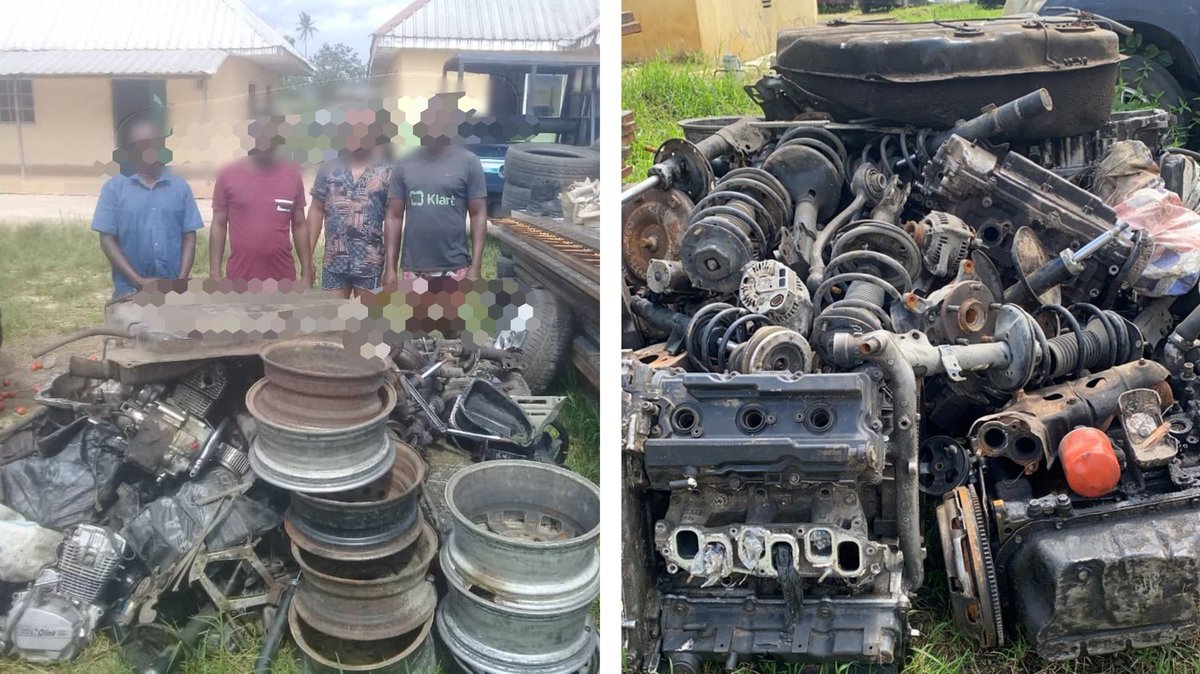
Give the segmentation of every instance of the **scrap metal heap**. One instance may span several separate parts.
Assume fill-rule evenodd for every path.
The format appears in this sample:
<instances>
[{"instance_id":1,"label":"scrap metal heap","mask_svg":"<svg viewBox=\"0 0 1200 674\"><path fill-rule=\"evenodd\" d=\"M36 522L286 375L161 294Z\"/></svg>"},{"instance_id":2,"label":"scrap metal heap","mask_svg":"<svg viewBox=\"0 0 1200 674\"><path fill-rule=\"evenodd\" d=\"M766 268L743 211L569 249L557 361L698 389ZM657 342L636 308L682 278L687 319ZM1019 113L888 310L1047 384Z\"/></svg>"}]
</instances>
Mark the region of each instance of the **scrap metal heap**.
<instances>
[{"instance_id":1,"label":"scrap metal heap","mask_svg":"<svg viewBox=\"0 0 1200 674\"><path fill-rule=\"evenodd\" d=\"M767 118L688 120L689 137L664 142L648 177L624 193L623 521L625 641L631 668L694 673L712 659L730 669L759 654L799 662L862 662L901 667L911 639L906 612L926 577L927 532L938 530L955 621L984 648L1006 644L1017 630L1045 658L1065 659L1172 641L1200 623L1200 406L1195 373L1200 327L1196 278L1200 249L1200 215L1187 207L1197 185L1177 178L1195 163L1167 146L1174 118L1162 110L1108 114L1119 57L1116 34L1088 20L1025 19L904 26L845 24L780 33L776 72L748 88Z\"/></svg>"},{"instance_id":2,"label":"scrap metal heap","mask_svg":"<svg viewBox=\"0 0 1200 674\"><path fill-rule=\"evenodd\" d=\"M231 296L223 307L274 322L268 331L235 335L218 327L179 334L155 332L138 315L144 296L110 306L108 325L78 334L111 336L100 361L76 357L38 393L39 411L0 440L0 656L58 664L79 655L99 630L106 630L133 671L169 673L205 638L221 649L244 647L251 632L266 632L255 673L266 672L281 641L290 636L306 671L402 671L432 674L453 657L463 671L518 672L531 663L547 674L595 671L596 635L588 610L598 591L598 493L592 484L558 466L569 441L557 416L563 397L532 396L520 373L521 333L503 332L490 346L474 347L456 339L416 339L393 344L390 358L363 358L346 346L340 332L280 335L274 326L295 315L348 315L357 309L320 294ZM430 466L470 466L470 492L445 494L456 519L444 517L425 483ZM221 299L187 290L167 303L176 311L219 312ZM437 615L452 628L435 628L435 612L447 585L457 594ZM496 554L516 556L506 577L490 565ZM439 656L434 636L447 643L446 629L453 629L448 655ZM521 632L489 620L526 622ZM544 586L534 589L528 578L541 576Z\"/></svg>"}]
</instances>

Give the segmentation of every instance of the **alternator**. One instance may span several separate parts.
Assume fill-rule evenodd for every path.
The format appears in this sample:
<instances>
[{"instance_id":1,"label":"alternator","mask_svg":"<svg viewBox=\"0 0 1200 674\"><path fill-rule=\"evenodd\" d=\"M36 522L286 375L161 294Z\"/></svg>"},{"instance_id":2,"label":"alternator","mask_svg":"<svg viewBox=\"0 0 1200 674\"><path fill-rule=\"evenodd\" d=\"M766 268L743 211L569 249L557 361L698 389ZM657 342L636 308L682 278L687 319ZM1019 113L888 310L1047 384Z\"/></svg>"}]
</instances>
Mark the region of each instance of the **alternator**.
<instances>
[{"instance_id":1,"label":"alternator","mask_svg":"<svg viewBox=\"0 0 1200 674\"><path fill-rule=\"evenodd\" d=\"M739 293L741 304L752 312L765 315L776 324L792 329L806 336L811 326L813 307L808 290L796 273L781 262L774 260L764 260L751 263L744 268Z\"/></svg>"},{"instance_id":2,"label":"alternator","mask_svg":"<svg viewBox=\"0 0 1200 674\"><path fill-rule=\"evenodd\" d=\"M961 218L942 211L931 211L919 222L910 224L908 229L922 249L926 271L937 277L946 277L956 272L960 264L968 256L974 237L974 232Z\"/></svg>"}]
</instances>

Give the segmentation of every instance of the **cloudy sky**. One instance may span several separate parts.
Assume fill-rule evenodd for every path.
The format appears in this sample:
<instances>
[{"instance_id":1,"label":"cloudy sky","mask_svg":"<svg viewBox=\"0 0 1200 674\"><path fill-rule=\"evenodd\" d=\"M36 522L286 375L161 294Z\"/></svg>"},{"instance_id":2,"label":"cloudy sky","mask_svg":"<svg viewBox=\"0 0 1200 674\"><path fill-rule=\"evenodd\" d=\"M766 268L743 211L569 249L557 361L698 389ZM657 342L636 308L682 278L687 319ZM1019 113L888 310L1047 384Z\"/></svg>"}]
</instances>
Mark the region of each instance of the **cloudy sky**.
<instances>
[{"instance_id":1,"label":"cloudy sky","mask_svg":"<svg viewBox=\"0 0 1200 674\"><path fill-rule=\"evenodd\" d=\"M369 55L370 33L402 10L412 0L337 0L321 2L314 0L244 0L250 8L282 34L295 36L299 12L306 11L312 16L318 32L309 39L308 55L314 54L324 42L334 43L342 42L351 46L365 64ZM297 47L303 51L303 44L297 39Z\"/></svg>"}]
</instances>

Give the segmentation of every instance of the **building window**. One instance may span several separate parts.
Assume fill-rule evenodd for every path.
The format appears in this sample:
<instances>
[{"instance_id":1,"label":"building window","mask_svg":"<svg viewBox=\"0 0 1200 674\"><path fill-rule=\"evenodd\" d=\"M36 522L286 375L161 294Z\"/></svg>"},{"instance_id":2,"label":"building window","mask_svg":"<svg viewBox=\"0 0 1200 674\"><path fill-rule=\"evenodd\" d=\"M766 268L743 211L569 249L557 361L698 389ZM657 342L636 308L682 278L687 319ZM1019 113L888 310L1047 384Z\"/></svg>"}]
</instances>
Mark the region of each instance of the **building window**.
<instances>
[{"instance_id":1,"label":"building window","mask_svg":"<svg viewBox=\"0 0 1200 674\"><path fill-rule=\"evenodd\" d=\"M0 123L18 123L31 124L35 122L32 82L30 79L0 79Z\"/></svg>"},{"instance_id":2,"label":"building window","mask_svg":"<svg viewBox=\"0 0 1200 674\"><path fill-rule=\"evenodd\" d=\"M532 114L539 117L548 118L555 118L561 116L567 78L564 74L525 74L525 98L523 108L523 114Z\"/></svg>"}]
</instances>

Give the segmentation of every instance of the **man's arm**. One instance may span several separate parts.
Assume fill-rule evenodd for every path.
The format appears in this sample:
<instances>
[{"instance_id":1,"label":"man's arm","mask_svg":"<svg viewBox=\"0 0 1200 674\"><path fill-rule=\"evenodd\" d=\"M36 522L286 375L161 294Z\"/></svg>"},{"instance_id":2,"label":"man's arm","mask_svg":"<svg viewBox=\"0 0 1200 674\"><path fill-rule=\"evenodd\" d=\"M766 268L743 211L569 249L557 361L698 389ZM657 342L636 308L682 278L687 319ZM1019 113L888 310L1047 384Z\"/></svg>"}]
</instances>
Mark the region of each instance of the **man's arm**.
<instances>
[{"instance_id":1,"label":"man's arm","mask_svg":"<svg viewBox=\"0 0 1200 674\"><path fill-rule=\"evenodd\" d=\"M181 240L181 261L178 279L186 279L190 277L195 258L196 236L195 232L203 228L203 222L193 193L189 185L185 181L183 220L181 224L182 235Z\"/></svg>"},{"instance_id":2,"label":"man's arm","mask_svg":"<svg viewBox=\"0 0 1200 674\"><path fill-rule=\"evenodd\" d=\"M315 256L316 246L322 233L325 216L325 204L323 200L314 198L309 208L307 216L307 229L309 234L310 248Z\"/></svg>"},{"instance_id":3,"label":"man's arm","mask_svg":"<svg viewBox=\"0 0 1200 674\"><path fill-rule=\"evenodd\" d=\"M302 204L297 204L293 211L292 224L292 238L301 266L301 280L302 288L312 288L314 277L312 248L309 239L309 231Z\"/></svg>"},{"instance_id":4,"label":"man's arm","mask_svg":"<svg viewBox=\"0 0 1200 674\"><path fill-rule=\"evenodd\" d=\"M404 223L405 200L397 198L389 198L387 213L385 217L385 263L383 284L387 286L395 283L397 279L397 270Z\"/></svg>"},{"instance_id":5,"label":"man's arm","mask_svg":"<svg viewBox=\"0 0 1200 674\"><path fill-rule=\"evenodd\" d=\"M467 277L472 280L480 279L487 223L486 216L486 204L487 190L485 178L480 158L473 154L469 154L469 160L467 178L467 201L473 252Z\"/></svg>"},{"instance_id":6,"label":"man's arm","mask_svg":"<svg viewBox=\"0 0 1200 674\"><path fill-rule=\"evenodd\" d=\"M113 269L120 273L136 288L140 289L147 281L136 272L122 250L117 234L119 230L118 223L118 185L115 181L120 178L114 178L104 185L98 200L92 223L91 229L98 232L100 237L100 247Z\"/></svg>"},{"instance_id":7,"label":"man's arm","mask_svg":"<svg viewBox=\"0 0 1200 674\"><path fill-rule=\"evenodd\" d=\"M215 279L224 279L224 267L225 248L228 231L228 195L226 191L227 169L222 169L218 174L214 187L212 204L213 212L209 241L209 277Z\"/></svg>"},{"instance_id":8,"label":"man's arm","mask_svg":"<svg viewBox=\"0 0 1200 674\"><path fill-rule=\"evenodd\" d=\"M186 279L190 277L191 272L194 262L196 242L196 237L195 230L182 232L182 252L179 279Z\"/></svg>"},{"instance_id":9,"label":"man's arm","mask_svg":"<svg viewBox=\"0 0 1200 674\"><path fill-rule=\"evenodd\" d=\"M210 260L209 277L216 279L223 279L223 265L228 224L227 212L214 210L209 241L209 256Z\"/></svg>"},{"instance_id":10,"label":"man's arm","mask_svg":"<svg viewBox=\"0 0 1200 674\"><path fill-rule=\"evenodd\" d=\"M468 200L468 209L472 242L472 258L467 277L472 280L478 280L481 276L481 269L487 230L487 203L486 198L473 198Z\"/></svg>"},{"instance_id":11,"label":"man's arm","mask_svg":"<svg viewBox=\"0 0 1200 674\"><path fill-rule=\"evenodd\" d=\"M121 248L116 235L100 232L100 239L101 249L114 269L121 273L136 288L141 289L149 280L141 277L134 269Z\"/></svg>"}]
</instances>

